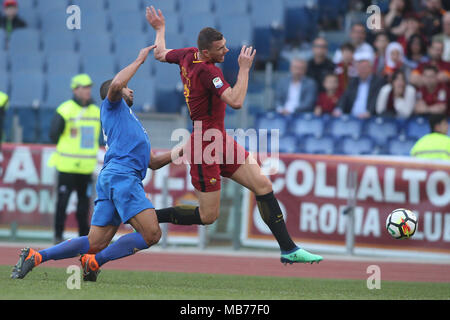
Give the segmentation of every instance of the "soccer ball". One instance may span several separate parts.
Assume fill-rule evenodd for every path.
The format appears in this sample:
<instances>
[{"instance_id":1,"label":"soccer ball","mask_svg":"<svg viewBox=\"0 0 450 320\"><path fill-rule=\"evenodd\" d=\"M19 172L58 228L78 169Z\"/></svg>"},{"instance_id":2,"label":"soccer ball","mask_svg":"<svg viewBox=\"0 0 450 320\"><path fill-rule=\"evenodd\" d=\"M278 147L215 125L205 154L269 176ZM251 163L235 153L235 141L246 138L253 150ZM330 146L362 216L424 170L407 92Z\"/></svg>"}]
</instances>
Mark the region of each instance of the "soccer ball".
<instances>
[{"instance_id":1,"label":"soccer ball","mask_svg":"<svg viewBox=\"0 0 450 320\"><path fill-rule=\"evenodd\" d=\"M386 228L389 234L395 239L405 239L409 238L414 235L417 225L417 218L413 212L407 209L400 208L395 210L390 213L386 220Z\"/></svg>"}]
</instances>

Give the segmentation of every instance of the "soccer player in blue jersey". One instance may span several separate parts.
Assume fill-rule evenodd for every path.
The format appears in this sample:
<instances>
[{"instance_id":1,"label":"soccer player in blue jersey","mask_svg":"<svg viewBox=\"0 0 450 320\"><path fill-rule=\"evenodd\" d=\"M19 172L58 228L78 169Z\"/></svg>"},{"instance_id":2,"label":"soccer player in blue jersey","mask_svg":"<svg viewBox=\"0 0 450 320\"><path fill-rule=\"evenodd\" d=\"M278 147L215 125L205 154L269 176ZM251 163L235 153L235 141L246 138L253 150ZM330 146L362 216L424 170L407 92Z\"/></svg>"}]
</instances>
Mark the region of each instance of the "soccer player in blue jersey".
<instances>
[{"instance_id":1,"label":"soccer player in blue jersey","mask_svg":"<svg viewBox=\"0 0 450 320\"><path fill-rule=\"evenodd\" d=\"M80 260L84 271L84 280L95 281L100 267L106 262L130 255L140 250L145 249L155 244L160 240L161 233L153 204L146 197L142 182L145 177L147 168L157 169L171 162L172 158L171 152L156 155L152 153L149 139L145 130L131 109L133 102L133 91L126 85L146 59L149 53L156 46L152 45L141 50L136 60L122 70L111 80L105 81L101 87L100 92L103 102L101 106L101 121L107 147L102 170L98 177L96 188L97 196L89 234L85 236L67 240L55 246L39 251L28 248L22 249L19 259L11 274L11 278L23 278L36 266L48 260L59 260L82 255ZM137 231L121 236L114 244L109 245L118 228L121 223L129 223Z\"/></svg>"}]
</instances>

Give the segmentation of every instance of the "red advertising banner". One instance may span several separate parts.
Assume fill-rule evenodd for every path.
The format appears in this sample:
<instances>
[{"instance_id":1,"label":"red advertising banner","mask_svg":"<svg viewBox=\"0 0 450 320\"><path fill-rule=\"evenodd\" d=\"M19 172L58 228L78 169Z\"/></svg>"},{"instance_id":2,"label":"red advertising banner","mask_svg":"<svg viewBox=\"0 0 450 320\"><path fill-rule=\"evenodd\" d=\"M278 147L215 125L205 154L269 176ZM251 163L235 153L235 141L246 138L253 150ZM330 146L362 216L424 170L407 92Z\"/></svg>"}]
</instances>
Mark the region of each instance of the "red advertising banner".
<instances>
[{"instance_id":1,"label":"red advertising banner","mask_svg":"<svg viewBox=\"0 0 450 320\"><path fill-rule=\"evenodd\" d=\"M345 248L345 240L347 219L344 211L348 205L348 199L351 192L348 181L350 172L356 172L355 207L354 212L355 234L355 247L370 249L397 249L413 251L425 251L450 254L450 163L434 163L405 158L386 158L307 155L280 155L278 160L266 159L262 166L266 167L270 162L278 167L277 174L269 176L273 184L274 191L285 216L288 231L298 244L332 251ZM270 231L260 217L253 194L247 193L243 206L241 240L244 245L278 247ZM407 240L393 240L385 229L385 221L390 212L398 208L406 208L415 212L418 218L418 227L414 236Z\"/></svg>"},{"instance_id":2,"label":"red advertising banner","mask_svg":"<svg viewBox=\"0 0 450 320\"><path fill-rule=\"evenodd\" d=\"M56 200L56 194L57 176L55 170L47 165L48 159L54 151L54 146L42 145L12 144L4 143L2 147L2 151L0 159L1 168L0 175L0 226L8 228L12 222L18 223L19 228L52 229ZM168 194L166 206L182 204L196 204L196 198L190 180L188 167L180 165L170 165L156 171L148 170L146 178L143 182L146 193L156 208L164 207L163 187L166 182ZM198 230L196 226L184 226L168 225L169 242L198 243ZM66 230L77 231L77 224L75 216L76 204L76 195L74 191L67 210ZM103 162L104 150L101 150L98 155L99 162L92 186L92 202L95 198L95 183L96 175L100 172Z\"/></svg>"}]
</instances>

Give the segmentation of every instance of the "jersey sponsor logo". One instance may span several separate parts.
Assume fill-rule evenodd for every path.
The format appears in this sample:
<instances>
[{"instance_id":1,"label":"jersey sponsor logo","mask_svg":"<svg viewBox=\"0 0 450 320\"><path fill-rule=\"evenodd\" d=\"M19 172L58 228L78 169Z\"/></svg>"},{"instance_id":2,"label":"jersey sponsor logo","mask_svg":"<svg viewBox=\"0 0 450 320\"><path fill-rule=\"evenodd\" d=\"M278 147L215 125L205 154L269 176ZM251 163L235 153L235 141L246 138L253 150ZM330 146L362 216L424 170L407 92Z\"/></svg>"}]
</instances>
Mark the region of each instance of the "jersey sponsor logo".
<instances>
[{"instance_id":1,"label":"jersey sponsor logo","mask_svg":"<svg viewBox=\"0 0 450 320\"><path fill-rule=\"evenodd\" d=\"M222 87L223 85L223 83L221 79L219 78L221 77L217 77L213 79L213 83L216 89L218 89Z\"/></svg>"}]
</instances>

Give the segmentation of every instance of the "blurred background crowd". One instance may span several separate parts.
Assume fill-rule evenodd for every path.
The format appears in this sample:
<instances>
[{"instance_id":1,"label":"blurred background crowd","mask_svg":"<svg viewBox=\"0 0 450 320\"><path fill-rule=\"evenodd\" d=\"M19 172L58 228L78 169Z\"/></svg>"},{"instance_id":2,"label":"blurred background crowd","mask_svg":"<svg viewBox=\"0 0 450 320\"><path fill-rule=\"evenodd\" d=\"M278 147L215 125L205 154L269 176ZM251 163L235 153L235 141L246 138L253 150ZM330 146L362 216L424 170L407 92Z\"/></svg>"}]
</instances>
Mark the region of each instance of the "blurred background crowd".
<instances>
[{"instance_id":1,"label":"blurred background crowd","mask_svg":"<svg viewBox=\"0 0 450 320\"><path fill-rule=\"evenodd\" d=\"M0 22L0 91L8 95L9 108L4 111L5 123L3 139L7 141L38 143L52 143L49 134L51 120L57 107L75 95L70 80L79 73L88 74L92 80L88 101L100 105L99 86L134 59L139 49L154 41L154 31L145 23L144 6L152 5L163 10L166 20L167 48L195 46L198 31L205 26L216 27L224 34L230 51L221 67L228 82L234 85L238 69L237 58L242 44L250 44L257 48L257 58L251 75L246 111L227 110L227 127L280 129L280 151L288 152L407 155L416 140L431 131L426 118L433 114L450 115L450 1L440 0L156 0L77 0L36 1L32 0L4 0ZM189 123L177 67L149 59L146 68L140 70L129 86L135 90L135 109L143 115L172 114L183 117ZM81 8L81 30L69 30L66 23L70 13L65 11L71 3ZM15 134L14 123L22 128L20 137Z\"/></svg>"}]
</instances>

